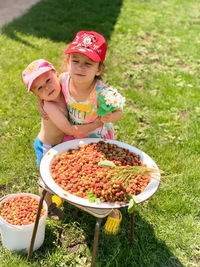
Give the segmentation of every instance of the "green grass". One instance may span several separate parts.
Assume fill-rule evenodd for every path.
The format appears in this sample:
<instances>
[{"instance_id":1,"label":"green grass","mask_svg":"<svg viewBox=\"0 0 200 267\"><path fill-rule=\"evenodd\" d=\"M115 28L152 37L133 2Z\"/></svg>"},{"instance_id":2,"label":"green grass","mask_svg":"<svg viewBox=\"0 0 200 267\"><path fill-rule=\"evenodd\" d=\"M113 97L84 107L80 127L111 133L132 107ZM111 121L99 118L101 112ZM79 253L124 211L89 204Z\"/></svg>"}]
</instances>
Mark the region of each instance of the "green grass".
<instances>
[{"instance_id":1,"label":"green grass","mask_svg":"<svg viewBox=\"0 0 200 267\"><path fill-rule=\"evenodd\" d=\"M61 0L57 1L42 0L20 18L3 27L0 33L0 147L1 151L0 174L0 197L9 193L26 192L37 193L37 180L39 175L33 145L34 140L40 128L40 119L35 98L27 93L21 77L22 70L34 59L44 58L52 62L59 71L63 71L63 52L78 30L94 30L103 34L108 42L108 49L104 79L107 84L119 89L127 99L123 117L115 126L117 139L139 148L153 158L164 173L159 190L150 200L138 205L135 214L135 234L134 247L130 246L129 238L130 230L130 220L126 210L122 209L123 217L119 234L115 236L107 236L101 231L96 266L137 266L200 266L200 217L199 208L200 204L199 159L200 140L199 136L200 122L199 88L200 48L200 20L199 16L200 8L199 1L193 0L115 0L83 1ZM33 254L31 261L28 265L25 255L10 252L0 245L0 266L90 266L95 222L95 217L81 211L79 217L74 217L72 205L64 204L66 218L63 223L47 220L46 237L43 246Z\"/></svg>"}]
</instances>

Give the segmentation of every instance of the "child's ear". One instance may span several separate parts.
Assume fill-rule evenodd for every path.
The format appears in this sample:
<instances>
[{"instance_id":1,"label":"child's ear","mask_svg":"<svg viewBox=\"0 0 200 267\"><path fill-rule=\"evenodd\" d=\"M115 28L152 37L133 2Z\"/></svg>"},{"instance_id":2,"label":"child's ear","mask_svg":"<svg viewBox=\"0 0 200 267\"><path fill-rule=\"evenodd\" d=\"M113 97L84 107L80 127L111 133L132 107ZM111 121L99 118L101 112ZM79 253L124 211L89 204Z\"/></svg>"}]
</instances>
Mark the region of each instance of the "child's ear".
<instances>
[{"instance_id":1,"label":"child's ear","mask_svg":"<svg viewBox=\"0 0 200 267\"><path fill-rule=\"evenodd\" d=\"M102 72L104 69L104 65L100 63L98 69L97 74L96 72L96 76L100 76Z\"/></svg>"},{"instance_id":2,"label":"child's ear","mask_svg":"<svg viewBox=\"0 0 200 267\"><path fill-rule=\"evenodd\" d=\"M67 54L66 57L66 63L69 64L70 56L70 54Z\"/></svg>"},{"instance_id":3,"label":"child's ear","mask_svg":"<svg viewBox=\"0 0 200 267\"><path fill-rule=\"evenodd\" d=\"M60 74L58 78L59 80L60 85L62 85L62 74Z\"/></svg>"}]
</instances>

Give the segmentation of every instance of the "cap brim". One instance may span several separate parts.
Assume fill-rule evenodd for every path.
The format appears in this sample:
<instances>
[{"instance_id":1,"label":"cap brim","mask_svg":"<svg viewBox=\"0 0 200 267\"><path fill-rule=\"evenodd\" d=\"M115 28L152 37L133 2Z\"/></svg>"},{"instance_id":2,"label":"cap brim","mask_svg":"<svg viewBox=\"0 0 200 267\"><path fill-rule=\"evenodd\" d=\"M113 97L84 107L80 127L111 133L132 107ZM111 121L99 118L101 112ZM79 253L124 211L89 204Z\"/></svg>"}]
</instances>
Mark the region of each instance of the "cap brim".
<instances>
[{"instance_id":1,"label":"cap brim","mask_svg":"<svg viewBox=\"0 0 200 267\"><path fill-rule=\"evenodd\" d=\"M28 89L27 87L28 91L29 92L30 92L33 82L40 76L45 73L51 70L57 71L53 68L47 67L46 68L42 68L42 69L37 71L37 75L34 74L32 78L31 77L30 81L28 85Z\"/></svg>"},{"instance_id":2,"label":"cap brim","mask_svg":"<svg viewBox=\"0 0 200 267\"><path fill-rule=\"evenodd\" d=\"M87 49L81 48L77 48L73 49L69 48L63 53L65 54L76 53L80 53L88 57L92 60L97 63L101 61L101 59L97 53L88 51Z\"/></svg>"}]
</instances>

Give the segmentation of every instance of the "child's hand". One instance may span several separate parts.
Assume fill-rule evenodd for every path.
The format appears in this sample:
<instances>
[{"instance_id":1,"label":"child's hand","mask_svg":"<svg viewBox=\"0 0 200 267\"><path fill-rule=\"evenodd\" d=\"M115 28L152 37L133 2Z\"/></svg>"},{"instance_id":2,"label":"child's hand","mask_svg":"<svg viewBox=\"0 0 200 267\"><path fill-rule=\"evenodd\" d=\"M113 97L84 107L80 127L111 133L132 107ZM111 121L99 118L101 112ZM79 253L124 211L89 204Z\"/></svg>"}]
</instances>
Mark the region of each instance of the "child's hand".
<instances>
[{"instance_id":1,"label":"child's hand","mask_svg":"<svg viewBox=\"0 0 200 267\"><path fill-rule=\"evenodd\" d=\"M105 114L107 115L101 116L101 120L103 123L107 123L112 122L111 118L112 120L112 114L114 113L110 112L109 113Z\"/></svg>"},{"instance_id":2,"label":"child's hand","mask_svg":"<svg viewBox=\"0 0 200 267\"><path fill-rule=\"evenodd\" d=\"M48 115L47 114L44 110L43 106L44 106L43 100L38 99L38 109L40 114L43 119L48 120Z\"/></svg>"},{"instance_id":3,"label":"child's hand","mask_svg":"<svg viewBox=\"0 0 200 267\"><path fill-rule=\"evenodd\" d=\"M107 115L101 116L101 121L104 123L112 123L116 122L121 119L122 115L122 111L121 109L117 109L113 111L106 114Z\"/></svg>"},{"instance_id":4,"label":"child's hand","mask_svg":"<svg viewBox=\"0 0 200 267\"><path fill-rule=\"evenodd\" d=\"M104 123L101 121L101 117L97 117L94 122L96 126L96 128L102 127Z\"/></svg>"}]
</instances>

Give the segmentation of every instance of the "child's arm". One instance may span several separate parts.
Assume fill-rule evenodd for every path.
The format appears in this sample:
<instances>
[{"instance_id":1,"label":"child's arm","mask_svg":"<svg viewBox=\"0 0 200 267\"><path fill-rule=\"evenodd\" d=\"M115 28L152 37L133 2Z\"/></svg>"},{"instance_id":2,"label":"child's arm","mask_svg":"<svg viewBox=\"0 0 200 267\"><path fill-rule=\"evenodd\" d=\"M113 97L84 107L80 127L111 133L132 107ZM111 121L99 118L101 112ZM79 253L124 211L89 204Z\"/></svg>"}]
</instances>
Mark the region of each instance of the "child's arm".
<instances>
[{"instance_id":1,"label":"child's arm","mask_svg":"<svg viewBox=\"0 0 200 267\"><path fill-rule=\"evenodd\" d=\"M117 109L113 111L106 114L107 115L101 116L101 120L103 123L107 123L111 122L113 123L121 119L122 115L122 111L121 109Z\"/></svg>"},{"instance_id":2,"label":"child's arm","mask_svg":"<svg viewBox=\"0 0 200 267\"><path fill-rule=\"evenodd\" d=\"M71 125L69 121L65 115L58 107L55 103L51 102L46 102L45 100L44 105L44 110L47 114L49 119L56 125L56 127L66 134L70 135L74 135L74 136L82 134L86 134L102 126L103 124L99 118L94 121L94 122L84 125Z\"/></svg>"},{"instance_id":3,"label":"child's arm","mask_svg":"<svg viewBox=\"0 0 200 267\"><path fill-rule=\"evenodd\" d=\"M44 105L44 101L39 99L37 99L38 101L38 109L40 114L43 119L48 120L48 116L46 112L45 112L43 107Z\"/></svg>"}]
</instances>

